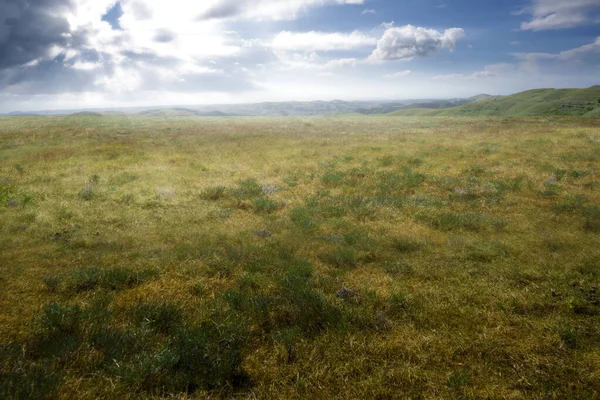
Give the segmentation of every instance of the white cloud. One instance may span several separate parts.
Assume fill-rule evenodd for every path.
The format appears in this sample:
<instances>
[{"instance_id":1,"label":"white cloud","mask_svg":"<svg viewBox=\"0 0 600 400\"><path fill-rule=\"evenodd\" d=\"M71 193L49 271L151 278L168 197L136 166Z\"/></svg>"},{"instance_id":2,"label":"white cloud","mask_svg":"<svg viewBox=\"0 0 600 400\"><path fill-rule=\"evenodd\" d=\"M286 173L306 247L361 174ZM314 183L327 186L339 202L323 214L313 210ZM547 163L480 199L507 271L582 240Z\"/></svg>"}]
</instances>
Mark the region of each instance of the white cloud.
<instances>
[{"instance_id":1,"label":"white cloud","mask_svg":"<svg viewBox=\"0 0 600 400\"><path fill-rule=\"evenodd\" d=\"M274 39L271 45L273 49L277 50L298 51L307 51L305 52L318 51L349 50L369 46L373 46L377 43L377 39L365 35L358 31L353 32L349 34L342 33L308 32L299 33L295 32L283 31L278 34Z\"/></svg>"},{"instance_id":2,"label":"white cloud","mask_svg":"<svg viewBox=\"0 0 600 400\"><path fill-rule=\"evenodd\" d=\"M357 65L360 61L358 59L354 58L345 58L341 59L331 60L324 64L324 68L327 69L332 69L348 67L353 67Z\"/></svg>"},{"instance_id":3,"label":"white cloud","mask_svg":"<svg viewBox=\"0 0 600 400\"><path fill-rule=\"evenodd\" d=\"M600 9L600 0L533 0L533 4L521 10L516 14L532 14L533 17L531 21L522 23L521 28L523 30L543 31L542 30L571 28L592 22L591 17L591 13L595 10Z\"/></svg>"},{"instance_id":4,"label":"white cloud","mask_svg":"<svg viewBox=\"0 0 600 400\"><path fill-rule=\"evenodd\" d=\"M281 51L275 51L278 58L278 63L272 66L276 68L287 70L327 70L354 67L362 61L355 58L346 58L325 60L315 52L305 53L300 53Z\"/></svg>"},{"instance_id":5,"label":"white cloud","mask_svg":"<svg viewBox=\"0 0 600 400\"><path fill-rule=\"evenodd\" d=\"M84 70L89 71L99 69L103 66L100 62L88 62L77 60L72 66L71 64L71 68L78 70Z\"/></svg>"},{"instance_id":6,"label":"white cloud","mask_svg":"<svg viewBox=\"0 0 600 400\"><path fill-rule=\"evenodd\" d=\"M499 63L485 66L483 70L470 74L452 74L436 76L432 79L437 80L455 80L459 79L464 80L474 80L498 77L504 77L517 71L518 67L514 64L508 63Z\"/></svg>"},{"instance_id":7,"label":"white cloud","mask_svg":"<svg viewBox=\"0 0 600 400\"><path fill-rule=\"evenodd\" d=\"M365 15L369 14L376 15L376 11L373 9L365 9L361 14L361 15Z\"/></svg>"},{"instance_id":8,"label":"white cloud","mask_svg":"<svg viewBox=\"0 0 600 400\"><path fill-rule=\"evenodd\" d=\"M448 74L446 75L441 75L433 77L434 80L447 80L464 79L466 75L462 74Z\"/></svg>"},{"instance_id":9,"label":"white cloud","mask_svg":"<svg viewBox=\"0 0 600 400\"><path fill-rule=\"evenodd\" d=\"M515 53L514 56L525 61L532 61L553 60L569 62L576 61L580 61L587 56L600 55L600 36L597 37L593 43L557 53Z\"/></svg>"},{"instance_id":10,"label":"white cloud","mask_svg":"<svg viewBox=\"0 0 600 400\"><path fill-rule=\"evenodd\" d=\"M196 3L203 5L203 10L197 14L199 20L239 18L257 20L289 20L296 19L300 13L310 8L331 4L344 5L360 5L364 4L364 0L205 0Z\"/></svg>"},{"instance_id":11,"label":"white cloud","mask_svg":"<svg viewBox=\"0 0 600 400\"><path fill-rule=\"evenodd\" d=\"M92 86L94 90L119 91L147 89L154 82L164 90L175 89L191 90L194 86L180 87L179 82L195 82L195 89L201 92L212 86L201 77L216 73L236 75L239 79L231 79L231 87L243 80L246 86L251 86L252 70L259 64L268 64L276 57L262 41L243 38L231 30L232 23L248 19L254 23L267 20L289 20L312 8L328 5L364 5L364 0L204 0L200 1L176 0L39 0L39 14L44 16L44 22L55 18L56 32L43 52L33 47L30 57L22 56L23 52L4 63L10 68L26 66L31 74L42 70L42 66L62 56L60 67L78 73L85 85L80 85L80 90L87 90ZM321 51L353 49L357 46L374 45L377 41L358 32L347 34L321 34L314 32L304 36L291 34L302 51L310 51L313 46ZM9 32L3 23L5 18L26 15L22 10L28 8L18 2L0 0L0 19L0 45ZM0 58L0 90L35 90L35 85L22 85L18 81L23 74L18 71L2 71L2 61ZM119 1L123 14L119 20L120 29L116 30L101 18ZM353 63L347 60L329 60L328 69ZM46 33L43 29L32 29L32 34L38 32ZM76 90L77 85L73 83L67 90ZM315 40L326 40L320 44L310 43ZM23 43L31 43L30 38Z\"/></svg>"},{"instance_id":12,"label":"white cloud","mask_svg":"<svg viewBox=\"0 0 600 400\"><path fill-rule=\"evenodd\" d=\"M377 48L369 58L373 61L400 60L408 60L418 57L425 57L435 55L445 48L454 51L458 41L462 39L465 35L464 29L458 28L452 28L443 32L410 25L387 29L383 36L377 43Z\"/></svg>"},{"instance_id":13,"label":"white cloud","mask_svg":"<svg viewBox=\"0 0 600 400\"><path fill-rule=\"evenodd\" d=\"M384 78L397 78L404 77L408 76L412 74L412 71L410 70L403 70L405 71L400 71L395 73L384 75Z\"/></svg>"}]
</instances>

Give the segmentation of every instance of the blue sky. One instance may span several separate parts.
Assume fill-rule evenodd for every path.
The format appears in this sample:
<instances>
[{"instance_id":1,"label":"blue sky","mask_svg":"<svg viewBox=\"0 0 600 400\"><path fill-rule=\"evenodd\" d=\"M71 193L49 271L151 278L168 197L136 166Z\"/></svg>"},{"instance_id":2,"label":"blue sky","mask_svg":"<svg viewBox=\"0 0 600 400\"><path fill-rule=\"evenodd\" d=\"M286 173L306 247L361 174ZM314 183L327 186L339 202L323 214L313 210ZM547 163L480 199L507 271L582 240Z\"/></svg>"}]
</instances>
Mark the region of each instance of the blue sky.
<instances>
[{"instance_id":1,"label":"blue sky","mask_svg":"<svg viewBox=\"0 0 600 400\"><path fill-rule=\"evenodd\" d=\"M507 94L538 87L587 87L600 82L600 0L403 0L42 0L28 1L0 0L0 111L96 107L254 102L294 100L444 98L469 96L480 93Z\"/></svg>"}]
</instances>

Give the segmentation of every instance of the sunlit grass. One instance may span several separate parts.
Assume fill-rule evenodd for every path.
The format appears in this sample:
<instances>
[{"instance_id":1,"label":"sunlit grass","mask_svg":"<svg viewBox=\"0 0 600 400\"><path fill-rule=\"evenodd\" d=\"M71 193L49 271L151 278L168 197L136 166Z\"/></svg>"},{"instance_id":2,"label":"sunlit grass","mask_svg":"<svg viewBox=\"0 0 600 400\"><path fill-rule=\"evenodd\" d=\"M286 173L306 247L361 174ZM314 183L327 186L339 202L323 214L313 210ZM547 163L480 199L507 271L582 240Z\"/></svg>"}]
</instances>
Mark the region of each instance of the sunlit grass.
<instances>
[{"instance_id":1,"label":"sunlit grass","mask_svg":"<svg viewBox=\"0 0 600 400\"><path fill-rule=\"evenodd\" d=\"M398 118L382 117L298 118L77 118L0 118L0 398L136 398L141 397L358 398L598 398L599 365L600 196L598 118Z\"/></svg>"}]
</instances>

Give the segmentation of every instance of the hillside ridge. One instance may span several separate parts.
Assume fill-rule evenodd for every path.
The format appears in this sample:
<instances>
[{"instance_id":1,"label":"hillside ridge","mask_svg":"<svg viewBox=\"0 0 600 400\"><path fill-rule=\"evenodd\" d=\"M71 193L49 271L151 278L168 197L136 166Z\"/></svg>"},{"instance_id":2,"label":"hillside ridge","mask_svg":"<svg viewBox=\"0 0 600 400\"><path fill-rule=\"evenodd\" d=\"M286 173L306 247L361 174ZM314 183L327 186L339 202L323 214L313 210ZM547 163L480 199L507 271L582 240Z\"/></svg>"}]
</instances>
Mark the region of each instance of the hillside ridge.
<instances>
[{"instance_id":1,"label":"hillside ridge","mask_svg":"<svg viewBox=\"0 0 600 400\"><path fill-rule=\"evenodd\" d=\"M493 96L487 99L483 99L454 107L437 110L433 110L429 107L418 107L400 110L387 114L394 116L600 116L600 84L586 89L533 89L507 96L497 97Z\"/></svg>"}]
</instances>

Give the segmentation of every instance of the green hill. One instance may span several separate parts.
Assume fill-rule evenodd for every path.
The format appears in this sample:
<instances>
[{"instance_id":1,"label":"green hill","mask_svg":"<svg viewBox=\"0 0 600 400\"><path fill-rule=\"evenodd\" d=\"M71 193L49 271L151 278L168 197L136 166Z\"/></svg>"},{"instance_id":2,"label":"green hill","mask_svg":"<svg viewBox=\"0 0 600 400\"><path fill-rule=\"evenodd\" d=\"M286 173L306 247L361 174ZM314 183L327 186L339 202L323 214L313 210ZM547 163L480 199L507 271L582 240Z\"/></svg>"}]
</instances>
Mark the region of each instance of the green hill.
<instances>
[{"instance_id":1,"label":"green hill","mask_svg":"<svg viewBox=\"0 0 600 400\"><path fill-rule=\"evenodd\" d=\"M600 85L584 89L539 89L531 90L504 97L492 97L487 100L481 99L456 107L438 110L419 108L400 110L387 115L408 116L545 116L549 115L558 116L586 116L600 115Z\"/></svg>"},{"instance_id":2,"label":"green hill","mask_svg":"<svg viewBox=\"0 0 600 400\"><path fill-rule=\"evenodd\" d=\"M426 102L410 104L405 106L401 107L401 110L411 110L418 109L424 111L419 111L416 113L422 112L426 115L428 110L439 110L443 109L454 108L462 105L471 103L478 102L499 98L501 96L493 96L485 94L481 94L479 95L467 98L460 98L445 100L435 100Z\"/></svg>"}]
</instances>

